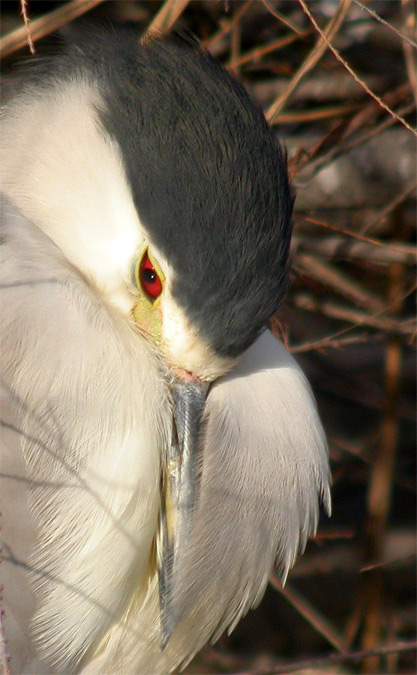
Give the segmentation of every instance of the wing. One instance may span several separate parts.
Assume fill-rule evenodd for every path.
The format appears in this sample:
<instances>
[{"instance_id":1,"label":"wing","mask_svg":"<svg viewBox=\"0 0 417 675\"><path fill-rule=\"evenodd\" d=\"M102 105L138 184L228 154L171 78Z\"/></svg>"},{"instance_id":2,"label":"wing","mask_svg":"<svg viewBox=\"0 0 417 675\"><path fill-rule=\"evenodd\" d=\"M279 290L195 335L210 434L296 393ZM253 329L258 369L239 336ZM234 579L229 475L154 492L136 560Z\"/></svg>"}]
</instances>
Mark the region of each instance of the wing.
<instances>
[{"instance_id":1,"label":"wing","mask_svg":"<svg viewBox=\"0 0 417 675\"><path fill-rule=\"evenodd\" d=\"M2 215L2 264L0 273L2 362L2 471L3 549L2 580L4 585L5 625L13 672L29 672L32 666L50 673L53 666L64 672L73 672L89 650L99 643L111 624L117 621L149 563L159 507L160 454L167 441L171 416L164 371L156 355L128 321L101 299L89 283L69 264L52 241L4 200ZM33 640L48 663L48 669L34 662ZM31 621L33 639L28 637L28 626Z\"/></svg>"},{"instance_id":2,"label":"wing","mask_svg":"<svg viewBox=\"0 0 417 675\"><path fill-rule=\"evenodd\" d=\"M310 387L301 370L288 351L267 331L244 355L237 369L212 388L207 404L205 441L200 504L195 518L194 539L183 565L184 574L177 587L177 601L186 613L192 607L197 607L207 631L215 641L226 628L232 630L240 618L262 598L271 569L275 565L284 580L298 553L304 549L308 536L315 533L318 521L320 501L330 510L329 475L327 446ZM204 568L204 575L191 575L192 567Z\"/></svg>"}]
</instances>

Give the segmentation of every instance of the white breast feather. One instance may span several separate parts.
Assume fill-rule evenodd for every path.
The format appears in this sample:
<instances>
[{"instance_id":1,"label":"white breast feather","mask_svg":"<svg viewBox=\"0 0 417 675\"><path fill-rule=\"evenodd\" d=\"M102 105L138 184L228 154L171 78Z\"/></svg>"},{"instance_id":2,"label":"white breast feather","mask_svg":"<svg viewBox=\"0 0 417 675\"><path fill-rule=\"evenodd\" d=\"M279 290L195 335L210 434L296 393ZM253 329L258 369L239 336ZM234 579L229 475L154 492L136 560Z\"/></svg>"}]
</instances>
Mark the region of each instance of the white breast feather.
<instances>
[{"instance_id":1,"label":"white breast feather","mask_svg":"<svg viewBox=\"0 0 417 675\"><path fill-rule=\"evenodd\" d=\"M6 215L6 243L1 274L2 300L2 388L8 401L9 419L4 420L18 462L20 451L27 464L27 477L32 486L29 499L39 528L35 549L23 563L29 565L38 600L38 609L33 624L41 654L65 672L72 672L85 652L106 633L109 626L119 618L123 608L148 566L159 506L160 456L168 438L171 411L162 367L149 345L136 332L131 324L94 294L48 238L19 216ZM3 540L10 557L13 553L13 541L19 538L19 522L6 512ZM13 589L5 588L5 602Z\"/></svg>"}]
</instances>

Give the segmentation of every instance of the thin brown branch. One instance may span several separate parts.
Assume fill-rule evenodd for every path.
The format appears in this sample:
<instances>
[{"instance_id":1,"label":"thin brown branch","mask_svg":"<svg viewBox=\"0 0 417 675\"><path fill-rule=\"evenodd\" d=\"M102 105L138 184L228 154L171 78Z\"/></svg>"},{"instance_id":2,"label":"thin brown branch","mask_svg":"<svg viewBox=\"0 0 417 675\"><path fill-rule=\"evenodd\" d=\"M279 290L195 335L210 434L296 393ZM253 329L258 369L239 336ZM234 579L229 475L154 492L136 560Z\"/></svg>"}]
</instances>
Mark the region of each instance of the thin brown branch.
<instances>
[{"instance_id":1,"label":"thin brown branch","mask_svg":"<svg viewBox=\"0 0 417 675\"><path fill-rule=\"evenodd\" d=\"M374 246L380 250L388 249L402 255L410 256L407 260L407 264L415 264L417 253L415 247L406 245L396 241L388 243L386 242L365 236L364 232L358 233L354 231L334 225L325 221L319 220L315 218L303 216L303 220L318 226L341 233L352 239ZM416 182L413 180L411 185L407 187L405 191L400 196L402 201L416 188ZM406 262L405 260L401 260L401 262Z\"/></svg>"},{"instance_id":2,"label":"thin brown branch","mask_svg":"<svg viewBox=\"0 0 417 675\"><path fill-rule=\"evenodd\" d=\"M368 657L377 655L380 656L395 653L400 653L417 650L417 640L411 640L409 641L400 641L390 644L381 646L375 649L354 651L343 654L332 654L327 657L310 659L284 664L268 671L272 675L280 675L313 668L325 667L340 663L347 662L359 663ZM255 671L247 671L238 673L237 675L262 675L261 671L253 670Z\"/></svg>"},{"instance_id":3,"label":"thin brown branch","mask_svg":"<svg viewBox=\"0 0 417 675\"><path fill-rule=\"evenodd\" d=\"M31 37L34 42L48 35L78 17L84 14L97 5L104 1L102 0L73 0L63 6L58 8L31 22ZM5 57L24 47L27 42L27 30L25 25L14 30L0 39L0 54Z\"/></svg>"},{"instance_id":4,"label":"thin brown branch","mask_svg":"<svg viewBox=\"0 0 417 675\"><path fill-rule=\"evenodd\" d=\"M339 52L331 43L332 36L326 34L326 31L322 31L309 10L304 0L298 0L317 31L321 36L327 46L336 58L363 88L370 97L392 117L417 137L417 130L410 126L405 119L400 116L393 110L379 97L375 94L342 57Z\"/></svg>"},{"instance_id":5,"label":"thin brown branch","mask_svg":"<svg viewBox=\"0 0 417 675\"><path fill-rule=\"evenodd\" d=\"M417 181L414 180L405 187L403 191L398 195L381 210L377 218L372 222L366 225L361 231L362 235L378 226L391 212L410 196L416 190L417 186Z\"/></svg>"},{"instance_id":6,"label":"thin brown branch","mask_svg":"<svg viewBox=\"0 0 417 675\"><path fill-rule=\"evenodd\" d=\"M228 34L246 13L253 1L254 0L248 0L243 3L239 9L234 15L232 19L224 24L220 30L212 36L202 41L202 43L205 47L209 49L213 47L213 45Z\"/></svg>"},{"instance_id":7,"label":"thin brown branch","mask_svg":"<svg viewBox=\"0 0 417 675\"><path fill-rule=\"evenodd\" d=\"M330 348L333 349L339 349L350 346L353 344L363 344L369 342L369 336L365 334L363 335L353 336L345 337L347 338L336 339L332 336L326 337L320 340L312 342L306 342L300 345L295 346L291 346L290 351L292 354L303 353L314 351L319 351L321 352Z\"/></svg>"},{"instance_id":8,"label":"thin brown branch","mask_svg":"<svg viewBox=\"0 0 417 675\"><path fill-rule=\"evenodd\" d=\"M270 124L281 111L305 75L316 65L327 49L328 41L334 37L341 26L349 10L351 4L351 0L341 0L335 13L325 30L318 40L316 44L288 85L286 89L268 109L265 116Z\"/></svg>"},{"instance_id":9,"label":"thin brown branch","mask_svg":"<svg viewBox=\"0 0 417 675\"><path fill-rule=\"evenodd\" d=\"M327 262L320 260L316 257L306 254L298 254L296 261L297 265L301 265L307 275L317 280L328 287L333 289L341 295L353 301L358 305L373 312L382 312L385 308L385 304L381 298L358 282L353 279Z\"/></svg>"},{"instance_id":10,"label":"thin brown branch","mask_svg":"<svg viewBox=\"0 0 417 675\"><path fill-rule=\"evenodd\" d=\"M368 13L377 21L385 26L391 31L397 34L400 39L408 42L413 47L417 48L417 43L415 42L393 26L392 24L386 21L369 7L364 4L358 0L353 0L353 2Z\"/></svg>"},{"instance_id":11,"label":"thin brown branch","mask_svg":"<svg viewBox=\"0 0 417 675\"><path fill-rule=\"evenodd\" d=\"M367 314L359 310L340 305L332 301L322 300L308 293L297 293L292 296L291 300L297 308L314 312L318 312L331 318L352 323L354 327L366 326L383 332L389 334L410 336L414 338L416 334L416 329L414 325L410 325L408 321L400 321L391 317L385 316L383 317Z\"/></svg>"},{"instance_id":12,"label":"thin brown branch","mask_svg":"<svg viewBox=\"0 0 417 675\"><path fill-rule=\"evenodd\" d=\"M377 568L384 568L388 566L403 565L409 563L413 563L416 559L416 555L408 555L394 560L386 561L379 562L364 566L358 571L361 573L365 573L373 570Z\"/></svg>"},{"instance_id":13,"label":"thin brown branch","mask_svg":"<svg viewBox=\"0 0 417 675\"><path fill-rule=\"evenodd\" d=\"M326 530L325 532L318 532L314 538L315 542L320 542L324 541L338 539L336 540L345 539L351 539L355 536L355 532L351 529L345 530L339 528L339 529Z\"/></svg>"},{"instance_id":14,"label":"thin brown branch","mask_svg":"<svg viewBox=\"0 0 417 675\"><path fill-rule=\"evenodd\" d=\"M298 39L307 36L311 31L306 31L301 34L291 34L277 40L270 44L261 47L257 47L238 58L231 61L227 66L228 69L234 69L238 66L244 65L248 63L256 63L265 55L289 45L296 41Z\"/></svg>"},{"instance_id":15,"label":"thin brown branch","mask_svg":"<svg viewBox=\"0 0 417 675\"><path fill-rule=\"evenodd\" d=\"M375 562L381 559L390 509L394 466L399 434L399 420L397 412L399 386L402 368L402 346L397 337L391 337L386 347L385 362L385 382L386 386L383 418L381 428L381 440L376 458L373 464L370 479L368 499L367 544L365 554L368 562ZM383 633L384 625L385 592L381 567L376 567L366 576L364 594L368 601L364 603L365 611L365 621L362 644L365 649L372 649L380 643ZM404 290L404 280L403 267L397 263L390 267L390 299L393 313L400 313L402 306L402 298ZM381 664L378 658L372 657L366 660L367 672L374 673L379 672Z\"/></svg>"},{"instance_id":16,"label":"thin brown branch","mask_svg":"<svg viewBox=\"0 0 417 675\"><path fill-rule=\"evenodd\" d=\"M328 619L321 614L316 608L289 585L283 586L274 572L270 577L270 582L273 587L284 596L301 615L334 647L340 652L344 653L346 650L346 646L342 637Z\"/></svg>"},{"instance_id":17,"label":"thin brown branch","mask_svg":"<svg viewBox=\"0 0 417 675\"><path fill-rule=\"evenodd\" d=\"M417 47L417 44L404 34L402 43L407 72L411 89L413 93L416 104L417 104L417 66L415 52L413 51L413 47ZM403 9L405 17L404 22L404 31L410 36L416 37L416 23L415 4L414 0L406 0L403 4Z\"/></svg>"},{"instance_id":18,"label":"thin brown branch","mask_svg":"<svg viewBox=\"0 0 417 675\"><path fill-rule=\"evenodd\" d=\"M23 20L27 35L27 42L30 52L33 56L35 53L35 49L34 44L32 38L30 26L30 21L28 13L27 0L20 0L20 12Z\"/></svg>"},{"instance_id":19,"label":"thin brown branch","mask_svg":"<svg viewBox=\"0 0 417 675\"><path fill-rule=\"evenodd\" d=\"M354 325L335 332L323 338L297 346L291 348L291 352L294 353L305 351L319 350L330 347L332 342L342 342L341 336L342 336L358 327L363 325L363 321L358 323L354 323ZM411 294L415 292L417 286L415 285L404 294L402 300L403 300ZM416 336L413 332L413 338ZM314 305L314 297L313 299L313 307ZM404 322L405 325L408 322ZM364 336L360 336L361 339Z\"/></svg>"},{"instance_id":20,"label":"thin brown branch","mask_svg":"<svg viewBox=\"0 0 417 675\"><path fill-rule=\"evenodd\" d=\"M282 14L275 9L269 4L268 0L261 0L267 9L270 14L271 14L285 25L295 32L301 35L303 33L303 29L301 29L295 24Z\"/></svg>"},{"instance_id":21,"label":"thin brown branch","mask_svg":"<svg viewBox=\"0 0 417 675\"><path fill-rule=\"evenodd\" d=\"M233 62L238 61L241 51L241 23L237 21L231 32L231 61ZM236 76L240 77L240 66L237 66L236 71Z\"/></svg>"},{"instance_id":22,"label":"thin brown branch","mask_svg":"<svg viewBox=\"0 0 417 675\"><path fill-rule=\"evenodd\" d=\"M323 168L338 157L366 143L372 139L378 136L384 131L392 126L397 122L393 117L386 117L378 125L374 125L361 134L341 142L340 141L328 151L314 159L310 159L308 155L305 156L303 161L297 163L292 169L293 176L303 170L302 179L303 185L310 180ZM412 112L415 108L415 103L409 104L402 107L398 110L398 115L406 115ZM409 90L409 86L407 82L407 91Z\"/></svg>"},{"instance_id":23,"label":"thin brown branch","mask_svg":"<svg viewBox=\"0 0 417 675\"><path fill-rule=\"evenodd\" d=\"M166 0L159 11L153 19L147 29L145 36L149 36L155 34L161 34L169 32L169 31L183 12L191 0Z\"/></svg>"},{"instance_id":24,"label":"thin brown branch","mask_svg":"<svg viewBox=\"0 0 417 675\"><path fill-rule=\"evenodd\" d=\"M375 242L360 241L341 236L319 237L311 237L303 235L294 235L292 239L292 245L295 251L307 252L320 255L328 258L341 260L370 262L382 264L387 264L393 262L400 262L405 265L414 266L417 262L417 251L415 247L397 242L393 242L389 244L381 241Z\"/></svg>"},{"instance_id":25,"label":"thin brown branch","mask_svg":"<svg viewBox=\"0 0 417 675\"><path fill-rule=\"evenodd\" d=\"M306 123L339 117L343 117L364 107L362 104L349 104L316 109L307 111L290 111L282 112L273 120L272 125L302 123Z\"/></svg>"}]
</instances>

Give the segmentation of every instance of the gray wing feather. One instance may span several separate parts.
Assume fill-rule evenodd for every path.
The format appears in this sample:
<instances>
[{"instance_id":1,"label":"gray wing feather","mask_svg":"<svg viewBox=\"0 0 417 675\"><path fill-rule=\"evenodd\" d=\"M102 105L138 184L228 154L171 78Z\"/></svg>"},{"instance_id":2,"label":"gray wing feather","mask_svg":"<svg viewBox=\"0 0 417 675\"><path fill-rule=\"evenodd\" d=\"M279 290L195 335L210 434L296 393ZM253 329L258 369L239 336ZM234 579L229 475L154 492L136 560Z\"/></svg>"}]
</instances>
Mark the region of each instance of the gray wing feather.
<instances>
[{"instance_id":1,"label":"gray wing feather","mask_svg":"<svg viewBox=\"0 0 417 675\"><path fill-rule=\"evenodd\" d=\"M304 549L308 536L316 532L320 501L330 510L329 475L327 446L310 387L301 370L287 350L267 331L245 354L237 368L213 387L207 400L200 501L194 522L193 539L184 561L183 574L176 590L178 602L183 604L184 613L195 611L215 641L226 627L232 630L241 616L258 603L264 592L271 569L276 566L284 580L298 553ZM198 576L191 573L194 568L205 570Z\"/></svg>"}]
</instances>

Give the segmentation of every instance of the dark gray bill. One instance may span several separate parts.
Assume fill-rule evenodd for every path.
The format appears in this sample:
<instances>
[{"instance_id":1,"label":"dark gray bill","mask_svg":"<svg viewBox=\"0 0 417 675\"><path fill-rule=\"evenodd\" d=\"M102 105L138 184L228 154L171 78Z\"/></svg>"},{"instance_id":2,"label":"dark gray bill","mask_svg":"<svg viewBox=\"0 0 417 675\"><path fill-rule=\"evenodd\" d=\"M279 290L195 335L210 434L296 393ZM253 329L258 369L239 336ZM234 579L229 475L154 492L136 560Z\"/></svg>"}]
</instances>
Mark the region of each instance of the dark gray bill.
<instances>
[{"instance_id":1,"label":"dark gray bill","mask_svg":"<svg viewBox=\"0 0 417 675\"><path fill-rule=\"evenodd\" d=\"M159 587L161 622L161 648L166 646L181 616L181 608L175 604L175 586L182 559L189 543L194 509L198 498L199 476L201 460L200 426L209 384L201 381L176 379L172 387L173 407L173 422L171 443L168 450L163 480L162 500L160 522L159 560Z\"/></svg>"}]
</instances>

